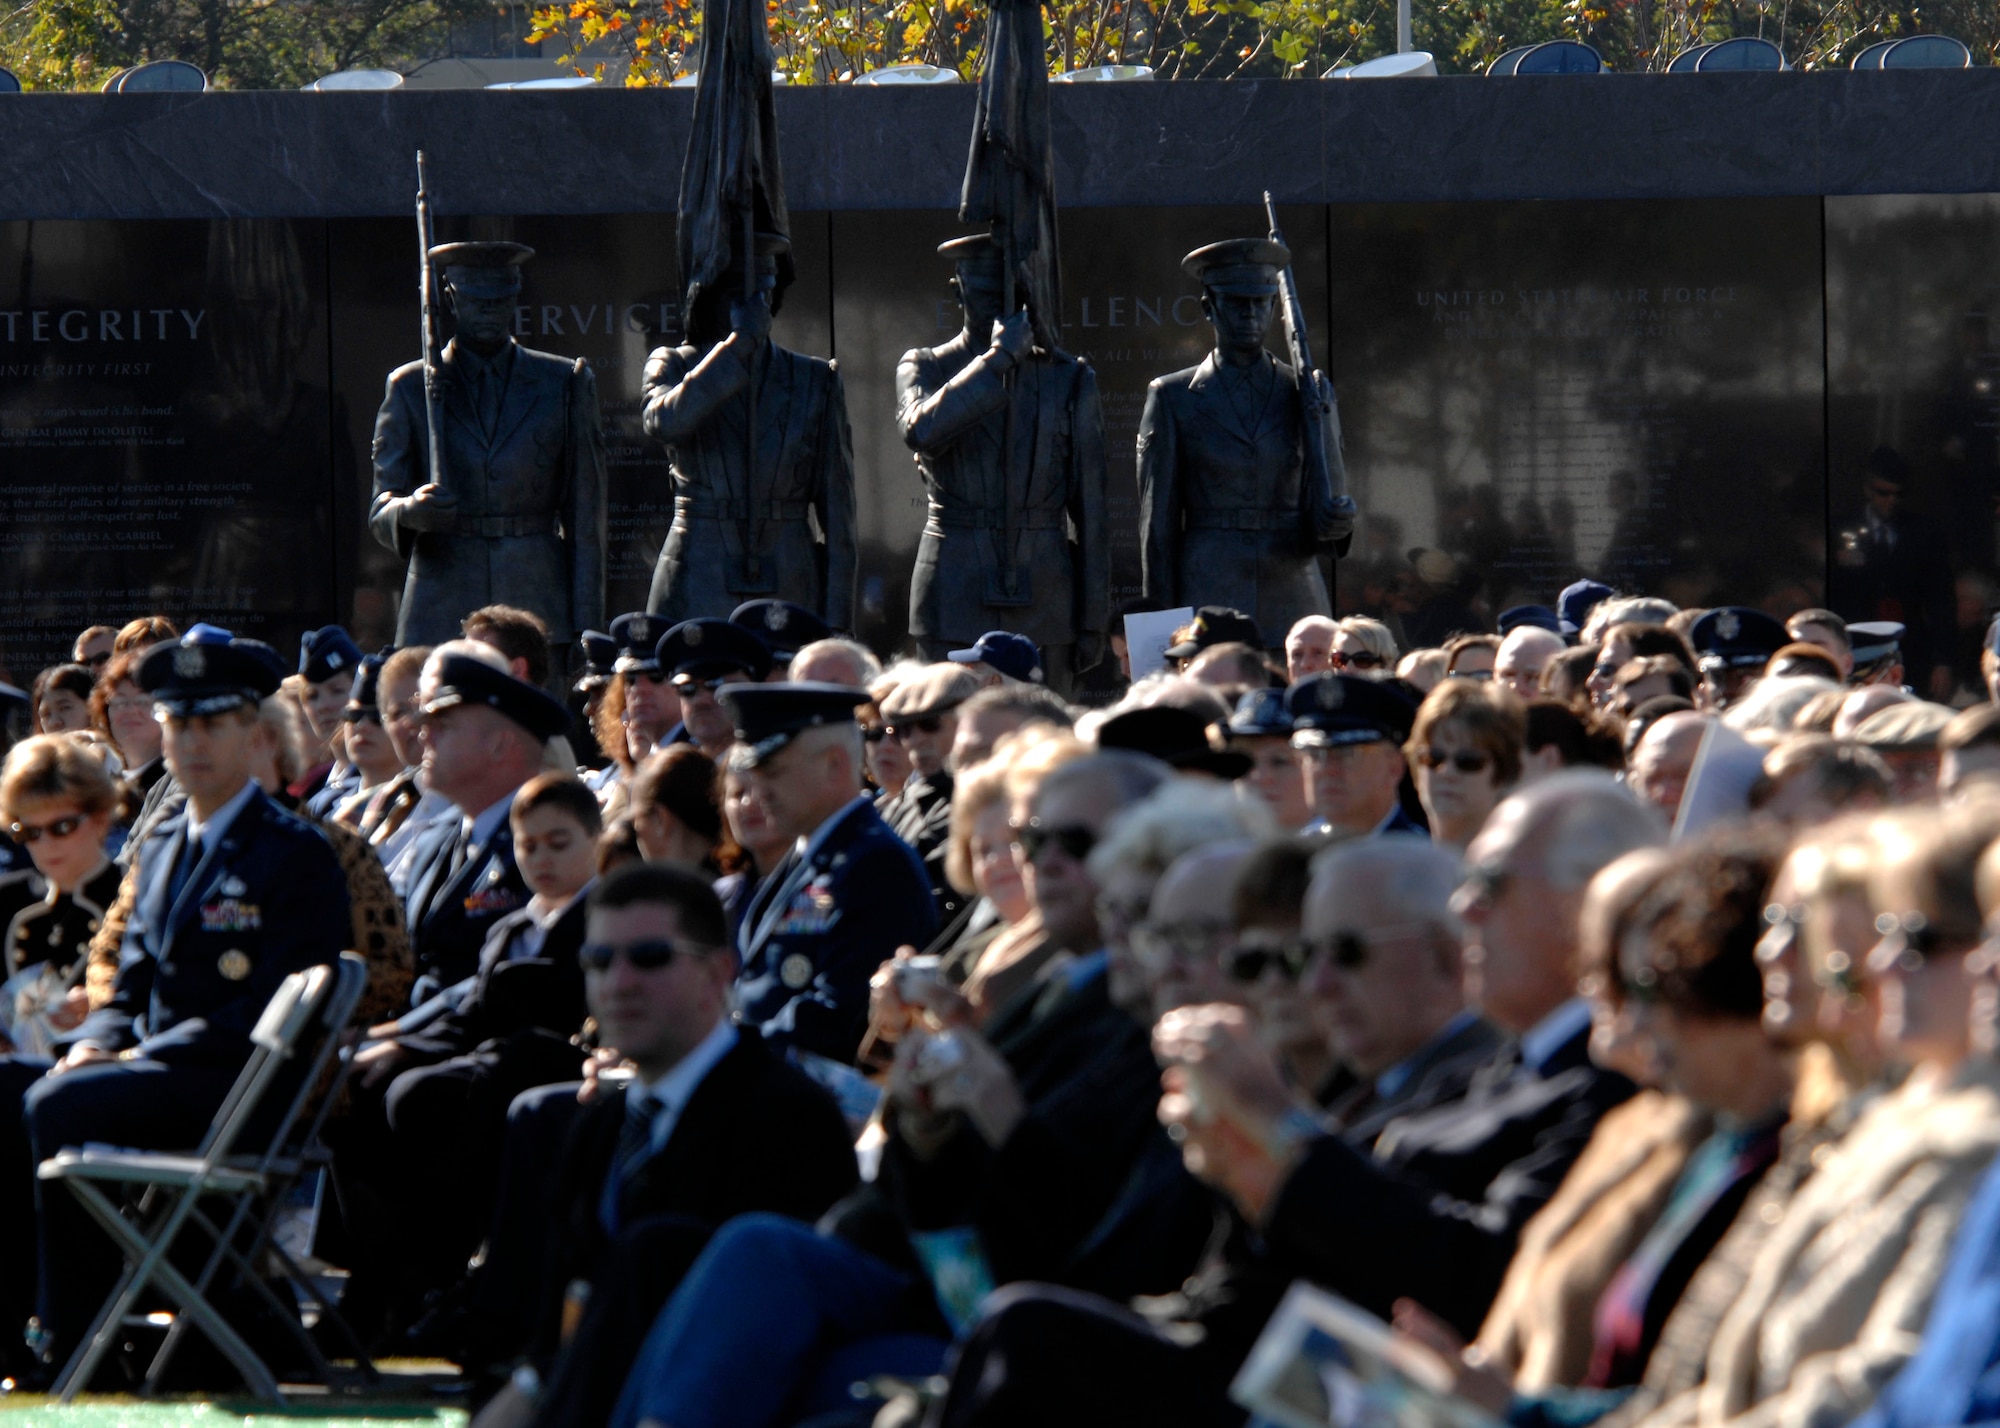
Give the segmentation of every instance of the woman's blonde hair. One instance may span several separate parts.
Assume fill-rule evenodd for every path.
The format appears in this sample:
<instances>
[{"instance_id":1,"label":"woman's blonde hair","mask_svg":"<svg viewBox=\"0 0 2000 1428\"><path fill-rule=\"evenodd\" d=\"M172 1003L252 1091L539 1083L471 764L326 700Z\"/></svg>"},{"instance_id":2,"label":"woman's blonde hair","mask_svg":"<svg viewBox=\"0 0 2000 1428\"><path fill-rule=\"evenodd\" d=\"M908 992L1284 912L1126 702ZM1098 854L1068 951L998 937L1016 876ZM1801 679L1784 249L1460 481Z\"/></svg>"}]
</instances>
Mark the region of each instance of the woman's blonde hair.
<instances>
[{"instance_id":1,"label":"woman's blonde hair","mask_svg":"<svg viewBox=\"0 0 2000 1428\"><path fill-rule=\"evenodd\" d=\"M81 813L91 816L110 811L118 804L118 789L101 758L80 741L61 734L30 736L15 747L0 767L0 810L8 819L18 819L24 809L39 802L71 801Z\"/></svg>"}]
</instances>

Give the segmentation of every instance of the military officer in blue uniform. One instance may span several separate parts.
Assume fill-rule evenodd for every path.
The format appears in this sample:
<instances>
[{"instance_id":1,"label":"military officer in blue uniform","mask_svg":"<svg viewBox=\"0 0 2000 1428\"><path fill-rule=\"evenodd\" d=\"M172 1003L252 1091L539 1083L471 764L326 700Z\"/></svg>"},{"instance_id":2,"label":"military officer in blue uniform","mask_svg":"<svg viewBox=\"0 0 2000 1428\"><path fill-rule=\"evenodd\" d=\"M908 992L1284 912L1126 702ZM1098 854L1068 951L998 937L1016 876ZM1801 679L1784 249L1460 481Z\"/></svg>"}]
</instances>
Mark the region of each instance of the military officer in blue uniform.
<instances>
[{"instance_id":1,"label":"military officer in blue uniform","mask_svg":"<svg viewBox=\"0 0 2000 1428\"><path fill-rule=\"evenodd\" d=\"M730 613L729 621L756 635L769 649L772 663L770 679L782 680L793 657L805 646L834 635L834 629L811 610L792 602L773 598L745 601Z\"/></svg>"},{"instance_id":2,"label":"military officer in blue uniform","mask_svg":"<svg viewBox=\"0 0 2000 1428\"><path fill-rule=\"evenodd\" d=\"M634 766L656 749L687 740L679 722L679 707L655 652L673 622L642 612L629 612L611 621L610 636L617 650L613 665L616 710L626 746L621 760L618 753L606 749L619 762Z\"/></svg>"},{"instance_id":3,"label":"military officer in blue uniform","mask_svg":"<svg viewBox=\"0 0 2000 1428\"><path fill-rule=\"evenodd\" d=\"M552 695L471 654L443 653L428 667L420 688L425 718L423 767L429 788L454 802L462 816L443 819L414 851L405 913L418 973L411 1004L420 1004L438 991L474 975L488 930L501 918L527 904L529 894L515 861L509 816L515 791L541 770L543 745L568 727L568 712Z\"/></svg>"},{"instance_id":4,"label":"military officer in blue uniform","mask_svg":"<svg viewBox=\"0 0 2000 1428\"><path fill-rule=\"evenodd\" d=\"M1705 707L1720 711L1736 701L1762 674L1772 655L1791 640L1783 624L1763 611L1747 607L1722 607L1710 610L1693 624L1689 636L1703 677L1699 697Z\"/></svg>"},{"instance_id":5,"label":"military officer in blue uniform","mask_svg":"<svg viewBox=\"0 0 2000 1428\"><path fill-rule=\"evenodd\" d=\"M178 1149L195 1147L249 1054L248 1033L286 975L337 960L351 930L346 877L323 835L264 795L250 775L265 732L257 706L278 689L285 667L269 646L200 624L179 641L156 648L139 664L138 677L164 727L164 757L187 796L187 806L149 835L137 856L137 903L123 942L111 1000L68 1036L60 1062L9 1061L0 1077L0 1223L36 1226L42 1238L41 1340L55 1364L88 1324L116 1277L120 1256L68 1193L52 1186L30 1212L35 1165L64 1147L96 1141L143 1148ZM0 1270L0 1308L12 1316L33 1258L16 1248Z\"/></svg>"},{"instance_id":6,"label":"military officer in blue uniform","mask_svg":"<svg viewBox=\"0 0 2000 1428\"><path fill-rule=\"evenodd\" d=\"M745 777L750 793L795 844L754 895L739 931L738 1017L774 1044L850 1063L858 1049L867 1017L870 977L901 945L924 947L936 932L937 918L924 868L914 851L888 828L862 791L862 741L854 711L869 698L864 690L819 682L724 685L717 696L733 720L737 743L729 756L730 768Z\"/></svg>"},{"instance_id":7,"label":"military officer in blue uniform","mask_svg":"<svg viewBox=\"0 0 2000 1428\"><path fill-rule=\"evenodd\" d=\"M1293 724L1292 742L1304 761L1313 821L1305 832L1358 836L1410 833L1428 837L1428 828L1408 810L1416 806L1402 749L1413 727L1418 702L1404 693L1404 686L1329 672L1302 679L1287 689L1284 702Z\"/></svg>"},{"instance_id":8,"label":"military officer in blue uniform","mask_svg":"<svg viewBox=\"0 0 2000 1428\"><path fill-rule=\"evenodd\" d=\"M662 742L693 742L705 755L719 762L727 755L735 736L731 715L717 702L718 692L727 685L765 680L772 668L772 650L760 636L736 622L716 619L690 619L670 628L654 649L654 662L677 696L680 722L673 736Z\"/></svg>"},{"instance_id":9,"label":"military officer in blue uniform","mask_svg":"<svg viewBox=\"0 0 2000 1428\"><path fill-rule=\"evenodd\" d=\"M301 638L298 673L305 685L301 702L310 731L316 743L331 745L335 758L322 770L316 771L301 793L308 814L324 818L340 800L359 790L361 771L346 759L338 738L341 731L342 716L352 694L364 655L344 628L332 625L306 632Z\"/></svg>"}]
</instances>

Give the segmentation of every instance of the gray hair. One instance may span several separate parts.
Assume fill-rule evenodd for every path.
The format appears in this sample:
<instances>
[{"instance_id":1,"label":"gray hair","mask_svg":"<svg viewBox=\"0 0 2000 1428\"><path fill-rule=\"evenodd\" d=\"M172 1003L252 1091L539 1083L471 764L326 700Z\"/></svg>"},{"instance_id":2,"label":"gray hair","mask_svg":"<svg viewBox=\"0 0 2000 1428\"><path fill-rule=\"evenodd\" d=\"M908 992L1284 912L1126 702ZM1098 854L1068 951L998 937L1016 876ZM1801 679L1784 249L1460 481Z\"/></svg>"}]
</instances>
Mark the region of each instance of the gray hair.
<instances>
[{"instance_id":1,"label":"gray hair","mask_svg":"<svg viewBox=\"0 0 2000 1428\"><path fill-rule=\"evenodd\" d=\"M1672 602L1656 597L1614 597L1600 602L1590 613L1579 639L1580 645L1600 642L1607 631L1616 624L1665 625L1680 611Z\"/></svg>"},{"instance_id":2,"label":"gray hair","mask_svg":"<svg viewBox=\"0 0 2000 1428\"><path fill-rule=\"evenodd\" d=\"M1433 927L1457 938L1460 926L1450 907L1461 878L1461 861L1451 852L1428 840L1404 835L1346 840L1320 851L1312 860L1312 882L1307 899L1323 894L1324 886L1337 876L1358 879L1368 888L1385 922L1417 923Z\"/></svg>"},{"instance_id":3,"label":"gray hair","mask_svg":"<svg viewBox=\"0 0 2000 1428\"><path fill-rule=\"evenodd\" d=\"M1272 836L1277 830L1268 809L1259 801L1245 801L1233 786L1212 780L1174 777L1156 786L1149 795L1125 808L1090 854L1087 865L1093 877L1101 882L1116 869L1128 868L1158 876L1183 855L1214 844L1248 842ZM1043 789L1083 765L1118 756L1105 754L1067 765L1051 774Z\"/></svg>"},{"instance_id":4,"label":"gray hair","mask_svg":"<svg viewBox=\"0 0 2000 1428\"><path fill-rule=\"evenodd\" d=\"M1336 629L1361 641L1370 651L1391 665L1399 660L1400 654L1394 634L1386 624L1369 616L1348 616L1336 622Z\"/></svg>"},{"instance_id":5,"label":"gray hair","mask_svg":"<svg viewBox=\"0 0 2000 1428\"><path fill-rule=\"evenodd\" d=\"M988 711L997 711L1022 714L1029 723L1040 723L1066 729L1074 725L1075 715L1070 706L1050 689L1025 682L1015 682L982 690L964 703L958 712L963 716Z\"/></svg>"},{"instance_id":6,"label":"gray hair","mask_svg":"<svg viewBox=\"0 0 2000 1428\"><path fill-rule=\"evenodd\" d=\"M1603 868L1632 850L1666 843L1668 830L1658 814L1606 771L1577 768L1553 774L1508 797L1502 805L1515 805L1527 836L1538 836L1543 842L1542 862L1548 882L1561 890L1581 889Z\"/></svg>"},{"instance_id":7,"label":"gray hair","mask_svg":"<svg viewBox=\"0 0 2000 1428\"><path fill-rule=\"evenodd\" d=\"M850 662L857 677L848 682L858 687L867 688L883 674L881 662L866 646L855 640L841 637L830 637L806 644L795 653L790 666L795 669L800 662L814 656L840 658Z\"/></svg>"},{"instance_id":8,"label":"gray hair","mask_svg":"<svg viewBox=\"0 0 2000 1428\"><path fill-rule=\"evenodd\" d=\"M1144 800L1174 776L1171 768L1163 762L1146 755L1126 750L1113 750L1092 754L1060 764L1045 775L1035 795L1037 803L1069 783L1090 781L1109 786L1120 810Z\"/></svg>"},{"instance_id":9,"label":"gray hair","mask_svg":"<svg viewBox=\"0 0 2000 1428\"><path fill-rule=\"evenodd\" d=\"M1820 676L1802 675L1761 678L1742 698L1723 715L1724 724L1742 734L1765 730L1782 734L1790 732L1801 710L1818 695L1840 689L1840 685Z\"/></svg>"}]
</instances>

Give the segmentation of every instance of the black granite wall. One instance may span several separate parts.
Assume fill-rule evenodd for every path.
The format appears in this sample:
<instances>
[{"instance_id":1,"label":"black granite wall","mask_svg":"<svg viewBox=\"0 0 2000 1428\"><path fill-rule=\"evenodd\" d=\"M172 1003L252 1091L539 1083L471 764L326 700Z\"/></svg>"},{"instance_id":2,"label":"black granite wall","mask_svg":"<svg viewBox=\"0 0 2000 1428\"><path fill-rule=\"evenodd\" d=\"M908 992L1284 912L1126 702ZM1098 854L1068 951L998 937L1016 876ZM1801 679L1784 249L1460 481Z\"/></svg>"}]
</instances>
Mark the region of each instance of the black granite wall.
<instances>
[{"instance_id":1,"label":"black granite wall","mask_svg":"<svg viewBox=\"0 0 2000 1428\"><path fill-rule=\"evenodd\" d=\"M1066 207L1253 202L1266 186L1288 202L1373 202L1986 192L2000 189L2000 69L1964 71L1320 82L1142 83L1056 87L1052 90L1061 198ZM0 97L0 219L400 216L411 204L413 151L428 150L440 212L537 214L660 212L673 209L692 90L219 94L200 95L32 95ZM782 89L777 97L790 201L796 210L931 209L955 205L973 99L972 87Z\"/></svg>"}]
</instances>

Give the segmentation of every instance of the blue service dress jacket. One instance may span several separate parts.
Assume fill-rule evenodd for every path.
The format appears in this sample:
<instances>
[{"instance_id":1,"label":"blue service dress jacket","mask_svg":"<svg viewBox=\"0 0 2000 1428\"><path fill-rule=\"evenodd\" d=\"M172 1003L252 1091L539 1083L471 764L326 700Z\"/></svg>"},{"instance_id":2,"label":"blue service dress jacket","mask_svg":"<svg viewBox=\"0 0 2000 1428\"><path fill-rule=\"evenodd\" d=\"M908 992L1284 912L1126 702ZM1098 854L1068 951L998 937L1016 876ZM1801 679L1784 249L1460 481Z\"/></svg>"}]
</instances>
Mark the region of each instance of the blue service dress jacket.
<instances>
[{"instance_id":1,"label":"blue service dress jacket","mask_svg":"<svg viewBox=\"0 0 2000 1428\"><path fill-rule=\"evenodd\" d=\"M411 1000L417 1006L439 991L474 977L479 969L481 951L492 928L501 919L527 905L530 894L516 864L510 820L503 819L484 843L470 844L459 819L447 819L422 835L423 843L414 850L405 911L418 978Z\"/></svg>"},{"instance_id":2,"label":"blue service dress jacket","mask_svg":"<svg viewBox=\"0 0 2000 1428\"><path fill-rule=\"evenodd\" d=\"M890 830L864 796L833 817L803 853L795 848L757 889L739 929L739 1021L759 1028L767 1041L780 1048L795 1047L844 1062L853 1060L865 1028L871 975L900 945L927 946L938 920L927 877L918 855Z\"/></svg>"},{"instance_id":3,"label":"blue service dress jacket","mask_svg":"<svg viewBox=\"0 0 2000 1428\"><path fill-rule=\"evenodd\" d=\"M185 812L157 828L139 852L136 904L125 934L111 998L69 1037L172 1066L233 1069L249 1056L248 1034L286 975L337 960L351 934L347 879L323 834L258 791L208 846L176 896L170 896L176 866L188 844Z\"/></svg>"}]
</instances>

